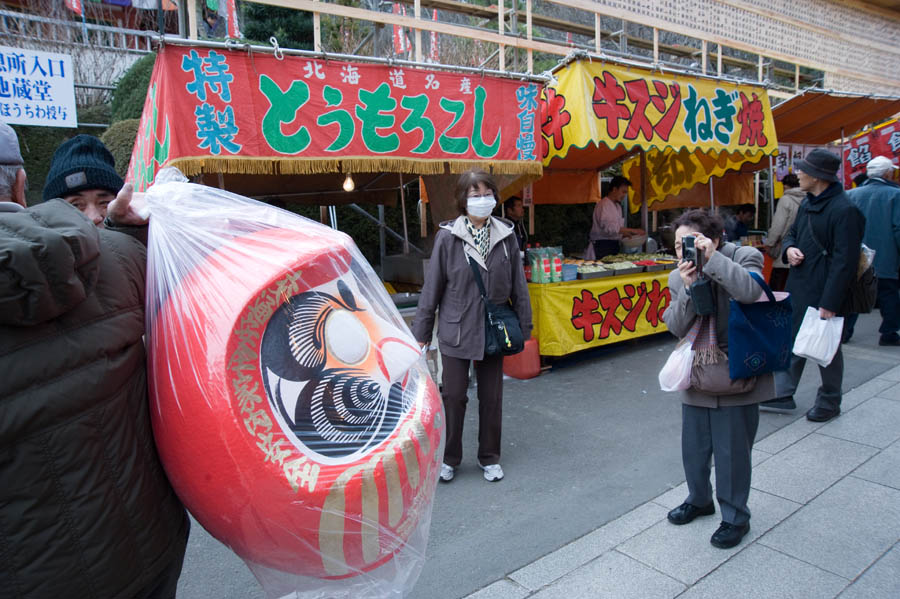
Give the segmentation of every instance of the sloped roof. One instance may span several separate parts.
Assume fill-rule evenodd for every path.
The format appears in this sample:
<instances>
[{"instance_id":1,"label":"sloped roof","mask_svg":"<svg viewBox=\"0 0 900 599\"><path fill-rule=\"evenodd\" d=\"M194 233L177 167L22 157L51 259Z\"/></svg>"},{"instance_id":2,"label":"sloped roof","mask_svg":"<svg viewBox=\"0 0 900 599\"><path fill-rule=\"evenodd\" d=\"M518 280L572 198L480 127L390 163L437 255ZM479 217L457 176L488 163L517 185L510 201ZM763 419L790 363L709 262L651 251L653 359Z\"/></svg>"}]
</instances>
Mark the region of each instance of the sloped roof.
<instances>
[{"instance_id":1,"label":"sloped roof","mask_svg":"<svg viewBox=\"0 0 900 599\"><path fill-rule=\"evenodd\" d=\"M842 135L847 138L865 126L884 119L900 112L900 96L881 96L809 89L775 106L772 110L778 141L782 143L801 144L823 144L841 139Z\"/></svg>"}]
</instances>

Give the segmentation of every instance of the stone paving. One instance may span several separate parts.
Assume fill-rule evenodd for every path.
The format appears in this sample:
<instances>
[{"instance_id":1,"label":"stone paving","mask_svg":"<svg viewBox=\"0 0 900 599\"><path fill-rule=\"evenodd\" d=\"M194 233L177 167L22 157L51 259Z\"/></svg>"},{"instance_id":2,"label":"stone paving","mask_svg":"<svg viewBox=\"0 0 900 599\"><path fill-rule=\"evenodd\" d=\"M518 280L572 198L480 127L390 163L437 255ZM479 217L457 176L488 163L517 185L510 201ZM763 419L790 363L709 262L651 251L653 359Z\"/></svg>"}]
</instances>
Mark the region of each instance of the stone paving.
<instances>
[{"instance_id":1,"label":"stone paving","mask_svg":"<svg viewBox=\"0 0 900 599\"><path fill-rule=\"evenodd\" d=\"M708 540L719 524L719 517L699 518L689 525L675 526L666 521L667 512L681 503L688 494L683 484L474 593L465 599L571 599L584 598L647 599L796 598L882 599L900 597L900 365L845 393L840 417L827 423L811 423L798 412L794 422L755 443L752 489L749 504L752 511L751 530L739 546L728 551L712 547Z\"/></svg>"}]
</instances>

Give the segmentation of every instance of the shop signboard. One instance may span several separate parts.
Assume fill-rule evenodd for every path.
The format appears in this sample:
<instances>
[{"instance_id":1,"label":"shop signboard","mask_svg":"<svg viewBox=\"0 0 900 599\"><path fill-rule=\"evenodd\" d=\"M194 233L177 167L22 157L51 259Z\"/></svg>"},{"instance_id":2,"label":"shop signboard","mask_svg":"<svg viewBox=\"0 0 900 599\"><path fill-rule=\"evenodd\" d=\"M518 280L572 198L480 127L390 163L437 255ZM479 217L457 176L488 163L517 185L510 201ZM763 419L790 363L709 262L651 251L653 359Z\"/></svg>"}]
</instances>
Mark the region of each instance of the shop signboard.
<instances>
[{"instance_id":1,"label":"shop signboard","mask_svg":"<svg viewBox=\"0 0 900 599\"><path fill-rule=\"evenodd\" d=\"M667 331L662 315L672 299L667 284L670 270L658 272L580 280L563 283L529 284L529 291L533 310L534 336L538 339L541 355L560 356L584 349Z\"/></svg>"},{"instance_id":2,"label":"shop signboard","mask_svg":"<svg viewBox=\"0 0 900 599\"><path fill-rule=\"evenodd\" d=\"M865 174L868 162L876 156L884 156L892 159L895 165L900 165L900 122L895 119L883 125L868 131L849 140L844 149L843 163L845 188L853 187L853 179L861 174Z\"/></svg>"},{"instance_id":3,"label":"shop signboard","mask_svg":"<svg viewBox=\"0 0 900 599\"><path fill-rule=\"evenodd\" d=\"M72 62L69 55L45 52L29 49L0 46L0 119L7 124L73 128L77 126L77 120Z\"/></svg>"},{"instance_id":4,"label":"shop signboard","mask_svg":"<svg viewBox=\"0 0 900 599\"><path fill-rule=\"evenodd\" d=\"M749 155L774 154L778 148L768 95L763 87L704 78L664 73L594 61L575 61L555 73L558 82L547 87L541 106L542 156L546 164L555 157L564 157L571 148L583 148L589 144L627 148L688 148L692 150L739 153Z\"/></svg>"},{"instance_id":5,"label":"shop signboard","mask_svg":"<svg viewBox=\"0 0 900 599\"><path fill-rule=\"evenodd\" d=\"M412 172L420 174L443 174L448 163L452 173L474 167L491 169L495 174L541 174L535 129L540 89L536 83L465 73L420 69L386 64L352 63L301 56L250 54L246 52L170 45L159 51L128 176L140 190L146 188L163 165L174 165L189 175L205 172L256 174L311 174L329 172Z\"/></svg>"}]
</instances>

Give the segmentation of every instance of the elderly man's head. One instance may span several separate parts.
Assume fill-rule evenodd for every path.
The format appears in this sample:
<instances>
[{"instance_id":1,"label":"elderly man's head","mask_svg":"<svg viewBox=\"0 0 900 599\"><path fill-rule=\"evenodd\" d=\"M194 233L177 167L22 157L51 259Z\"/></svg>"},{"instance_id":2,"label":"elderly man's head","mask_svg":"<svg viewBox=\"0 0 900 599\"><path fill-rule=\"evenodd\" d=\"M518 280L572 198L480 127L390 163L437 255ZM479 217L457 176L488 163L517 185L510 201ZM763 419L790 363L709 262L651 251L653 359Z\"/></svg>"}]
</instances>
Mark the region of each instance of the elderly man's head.
<instances>
[{"instance_id":1,"label":"elderly man's head","mask_svg":"<svg viewBox=\"0 0 900 599\"><path fill-rule=\"evenodd\" d=\"M102 227L108 206L125 183L115 170L113 155L98 138L82 134L64 142L54 154L43 193L44 200L62 198L76 207L98 226Z\"/></svg>"},{"instance_id":2,"label":"elderly man's head","mask_svg":"<svg viewBox=\"0 0 900 599\"><path fill-rule=\"evenodd\" d=\"M868 162L866 175L870 178L880 178L888 180L891 180L898 168L892 161L892 160L884 156L877 156Z\"/></svg>"},{"instance_id":3,"label":"elderly man's head","mask_svg":"<svg viewBox=\"0 0 900 599\"><path fill-rule=\"evenodd\" d=\"M13 129L5 123L0 123L0 201L11 201L25 207L26 175L24 169L24 163L21 153L17 135Z\"/></svg>"}]
</instances>

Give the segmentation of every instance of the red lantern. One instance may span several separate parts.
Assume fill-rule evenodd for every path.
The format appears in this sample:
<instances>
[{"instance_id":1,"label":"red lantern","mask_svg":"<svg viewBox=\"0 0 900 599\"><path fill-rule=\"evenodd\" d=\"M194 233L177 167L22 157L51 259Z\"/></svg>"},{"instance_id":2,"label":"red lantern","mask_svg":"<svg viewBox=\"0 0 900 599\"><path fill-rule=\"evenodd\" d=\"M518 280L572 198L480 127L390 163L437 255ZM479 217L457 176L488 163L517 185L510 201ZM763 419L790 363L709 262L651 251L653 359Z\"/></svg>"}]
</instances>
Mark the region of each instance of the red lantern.
<instances>
[{"instance_id":1,"label":"red lantern","mask_svg":"<svg viewBox=\"0 0 900 599\"><path fill-rule=\"evenodd\" d=\"M188 509L209 532L248 561L288 573L325 578L351 577L385 563L404 545L430 504L443 450L441 399L419 358L419 351L383 290L372 290L370 280L353 262L352 242L343 234L314 227L309 234L276 227L225 240L181 278L154 315L150 310L149 343L153 426L159 452L172 484Z\"/></svg>"}]
</instances>

